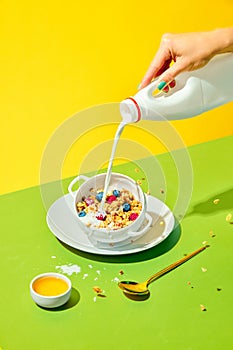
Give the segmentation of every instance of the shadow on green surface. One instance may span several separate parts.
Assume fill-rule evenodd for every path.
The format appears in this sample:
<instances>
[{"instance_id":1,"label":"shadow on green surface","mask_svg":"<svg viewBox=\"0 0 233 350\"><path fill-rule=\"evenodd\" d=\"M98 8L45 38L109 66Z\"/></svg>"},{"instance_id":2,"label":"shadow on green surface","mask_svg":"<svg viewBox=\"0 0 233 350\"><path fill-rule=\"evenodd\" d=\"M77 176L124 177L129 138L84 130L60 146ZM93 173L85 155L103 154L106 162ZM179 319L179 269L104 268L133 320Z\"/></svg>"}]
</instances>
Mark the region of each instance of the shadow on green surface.
<instances>
[{"instance_id":1,"label":"shadow on green surface","mask_svg":"<svg viewBox=\"0 0 233 350\"><path fill-rule=\"evenodd\" d=\"M88 260L92 260L113 263L130 263L143 261L152 259L164 254L174 247L180 239L181 233L181 229L180 225L176 220L175 228L167 238L162 242L154 247L144 251L130 254L122 255L100 255L88 253L79 250L71 247L64 243L59 241L64 247L73 253L81 256L88 259Z\"/></svg>"},{"instance_id":2,"label":"shadow on green surface","mask_svg":"<svg viewBox=\"0 0 233 350\"><path fill-rule=\"evenodd\" d=\"M222 210L232 209L233 205L233 189L230 189L222 193L216 194L215 196L211 197L204 201L197 204L192 207L191 211L186 214L186 217L197 214L206 215L214 214ZM220 200L216 202L216 204L213 202L217 199Z\"/></svg>"},{"instance_id":3,"label":"shadow on green surface","mask_svg":"<svg viewBox=\"0 0 233 350\"><path fill-rule=\"evenodd\" d=\"M71 295L69 300L63 305L55 308L45 308L38 305L38 307L42 309L47 311L54 312L66 310L71 308L78 304L80 300L80 295L78 291L73 287L72 287L71 291Z\"/></svg>"},{"instance_id":4,"label":"shadow on green surface","mask_svg":"<svg viewBox=\"0 0 233 350\"><path fill-rule=\"evenodd\" d=\"M131 300L136 301L144 301L150 298L150 292L146 294L139 295L135 294L134 296L134 294L130 294L123 291L124 292L122 292L124 296Z\"/></svg>"}]
</instances>

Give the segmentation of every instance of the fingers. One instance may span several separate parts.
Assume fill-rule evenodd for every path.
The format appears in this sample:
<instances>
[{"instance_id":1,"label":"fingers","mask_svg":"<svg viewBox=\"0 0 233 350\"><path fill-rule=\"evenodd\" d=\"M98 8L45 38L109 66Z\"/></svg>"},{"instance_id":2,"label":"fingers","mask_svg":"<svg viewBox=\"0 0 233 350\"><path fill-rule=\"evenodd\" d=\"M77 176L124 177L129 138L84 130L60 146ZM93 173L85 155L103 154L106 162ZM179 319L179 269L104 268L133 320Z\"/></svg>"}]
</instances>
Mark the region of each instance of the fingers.
<instances>
[{"instance_id":1,"label":"fingers","mask_svg":"<svg viewBox=\"0 0 233 350\"><path fill-rule=\"evenodd\" d=\"M188 67L183 60L177 60L174 64L165 71L163 73L159 78L159 83L161 82L165 82L166 86L168 84L173 84L173 81L175 81L175 79L181 72L185 71Z\"/></svg>"},{"instance_id":2,"label":"fingers","mask_svg":"<svg viewBox=\"0 0 233 350\"><path fill-rule=\"evenodd\" d=\"M148 85L152 80L154 78L164 72L169 66L171 62L171 60L170 53L168 56L164 50L159 49L159 50L152 61L149 68L144 77L140 85L140 89Z\"/></svg>"},{"instance_id":3,"label":"fingers","mask_svg":"<svg viewBox=\"0 0 233 350\"><path fill-rule=\"evenodd\" d=\"M163 92L168 93L170 89L170 88L174 88L176 86L176 82L177 81L173 80L167 84L166 82L162 81L158 84L157 88L158 90L162 90Z\"/></svg>"}]
</instances>

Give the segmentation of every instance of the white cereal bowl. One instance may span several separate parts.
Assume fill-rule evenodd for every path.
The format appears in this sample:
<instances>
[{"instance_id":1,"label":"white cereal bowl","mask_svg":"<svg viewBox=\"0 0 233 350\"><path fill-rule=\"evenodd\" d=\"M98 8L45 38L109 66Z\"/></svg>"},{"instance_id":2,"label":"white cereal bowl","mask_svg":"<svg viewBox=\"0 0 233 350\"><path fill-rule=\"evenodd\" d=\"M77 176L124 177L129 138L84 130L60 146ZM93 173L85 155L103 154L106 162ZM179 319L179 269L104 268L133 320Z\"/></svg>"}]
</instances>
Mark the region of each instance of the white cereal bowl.
<instances>
[{"instance_id":1,"label":"white cereal bowl","mask_svg":"<svg viewBox=\"0 0 233 350\"><path fill-rule=\"evenodd\" d=\"M35 303L42 307L47 308L55 308L60 306L64 304L69 300L71 293L72 286L71 283L70 279L63 275L58 273L48 272L49 273L45 273L35 276L32 280L30 284L30 292L31 296ZM35 281L39 281L37 280L44 277L53 277L61 279L66 282L67 286L67 290L64 293L52 296L48 296L42 295L36 292L34 288Z\"/></svg>"},{"instance_id":2,"label":"white cereal bowl","mask_svg":"<svg viewBox=\"0 0 233 350\"><path fill-rule=\"evenodd\" d=\"M142 209L137 219L128 226L117 230L113 230L93 227L94 226L87 226L84 220L77 215L77 219L82 230L94 241L99 242L112 244L129 239L135 240L147 232L152 223L152 218L146 211L146 202L145 195L140 187L135 180L125 175L117 173L112 173L109 185L109 190L117 189L118 190L127 189L133 194L136 200L140 201L142 205ZM70 184L68 187L68 191L72 196L74 200L74 209L77 213L76 204L82 200L83 196L87 197L92 194L91 189L103 189L106 177L106 173L102 173L90 178L86 176L82 175L77 176ZM72 188L79 180L84 180L76 192L73 192ZM141 230L140 228L143 223L143 227ZM145 225L145 219L147 222Z\"/></svg>"}]
</instances>

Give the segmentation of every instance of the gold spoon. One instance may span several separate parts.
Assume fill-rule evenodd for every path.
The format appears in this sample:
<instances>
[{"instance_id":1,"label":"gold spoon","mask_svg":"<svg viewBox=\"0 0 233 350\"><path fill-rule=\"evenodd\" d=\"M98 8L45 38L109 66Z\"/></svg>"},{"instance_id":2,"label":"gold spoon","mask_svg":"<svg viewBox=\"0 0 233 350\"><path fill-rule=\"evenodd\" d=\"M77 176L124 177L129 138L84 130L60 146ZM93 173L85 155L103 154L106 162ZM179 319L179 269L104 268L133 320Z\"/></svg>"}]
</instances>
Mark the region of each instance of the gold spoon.
<instances>
[{"instance_id":1,"label":"gold spoon","mask_svg":"<svg viewBox=\"0 0 233 350\"><path fill-rule=\"evenodd\" d=\"M123 290L125 293L130 294L136 296L136 295L141 296L146 295L150 293L148 287L148 285L165 274L174 269L188 260L208 247L208 245L206 245L191 253L174 263L165 268L153 275L144 282L140 283L135 282L131 281L122 281L118 283L119 288Z\"/></svg>"}]
</instances>

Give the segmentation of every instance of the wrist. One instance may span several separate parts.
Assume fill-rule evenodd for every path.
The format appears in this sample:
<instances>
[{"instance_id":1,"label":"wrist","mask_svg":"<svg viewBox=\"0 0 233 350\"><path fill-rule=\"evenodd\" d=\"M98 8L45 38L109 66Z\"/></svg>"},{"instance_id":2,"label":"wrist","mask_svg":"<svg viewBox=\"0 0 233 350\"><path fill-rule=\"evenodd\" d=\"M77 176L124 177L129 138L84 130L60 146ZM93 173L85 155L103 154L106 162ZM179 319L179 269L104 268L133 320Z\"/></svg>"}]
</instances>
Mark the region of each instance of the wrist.
<instances>
[{"instance_id":1,"label":"wrist","mask_svg":"<svg viewBox=\"0 0 233 350\"><path fill-rule=\"evenodd\" d=\"M212 32L214 37L213 38L215 41L216 46L215 47L214 54L218 54L223 53L233 52L233 27L229 28L223 28L217 29Z\"/></svg>"}]
</instances>

